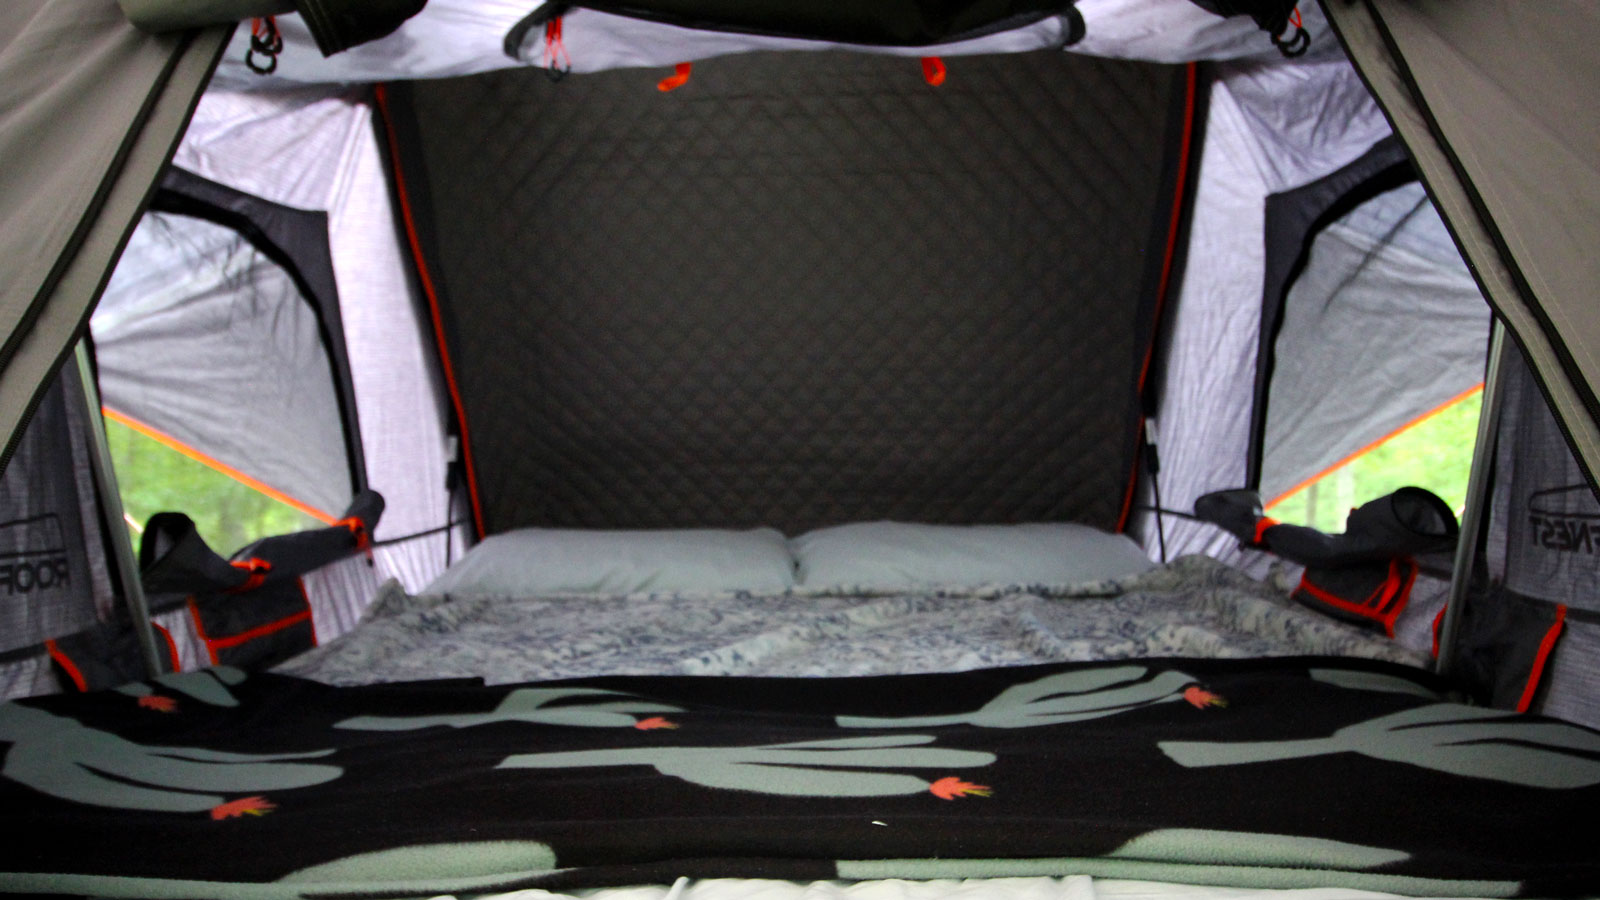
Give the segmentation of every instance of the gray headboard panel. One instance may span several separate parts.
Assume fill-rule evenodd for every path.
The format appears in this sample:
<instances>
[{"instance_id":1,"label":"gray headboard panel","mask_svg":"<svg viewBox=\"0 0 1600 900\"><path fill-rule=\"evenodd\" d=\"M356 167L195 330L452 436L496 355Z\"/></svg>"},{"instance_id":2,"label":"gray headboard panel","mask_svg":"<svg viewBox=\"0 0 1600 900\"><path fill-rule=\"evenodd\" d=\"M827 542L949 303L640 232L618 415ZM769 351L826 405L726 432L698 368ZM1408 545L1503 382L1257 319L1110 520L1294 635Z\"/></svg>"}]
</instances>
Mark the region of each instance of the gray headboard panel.
<instances>
[{"instance_id":1,"label":"gray headboard panel","mask_svg":"<svg viewBox=\"0 0 1600 900\"><path fill-rule=\"evenodd\" d=\"M1173 197L1175 105L1192 71L1050 53L950 59L945 85L928 86L915 59L796 52L720 58L697 64L687 86L662 94L657 71L624 70L552 81L535 69L391 88L389 115L438 301L466 425L486 531L529 525L603 527L774 526L792 533L823 524L879 518L940 522L1072 520L1116 528L1136 456L1139 374L1147 352Z\"/></svg>"}]
</instances>

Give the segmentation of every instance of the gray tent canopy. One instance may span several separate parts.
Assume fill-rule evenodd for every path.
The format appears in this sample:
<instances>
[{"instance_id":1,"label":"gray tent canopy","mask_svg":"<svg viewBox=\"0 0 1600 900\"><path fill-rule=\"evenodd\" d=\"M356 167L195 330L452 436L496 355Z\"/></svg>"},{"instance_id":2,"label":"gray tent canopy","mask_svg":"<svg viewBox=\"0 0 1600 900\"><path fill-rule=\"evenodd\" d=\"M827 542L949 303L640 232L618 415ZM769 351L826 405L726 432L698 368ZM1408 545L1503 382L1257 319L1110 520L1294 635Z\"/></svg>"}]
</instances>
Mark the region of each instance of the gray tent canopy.
<instances>
[{"instance_id":1,"label":"gray tent canopy","mask_svg":"<svg viewBox=\"0 0 1600 900\"><path fill-rule=\"evenodd\" d=\"M1162 500L1181 509L1206 490L1258 483L1265 490L1292 484L1477 381L1484 317L1463 271L1441 249L1436 207L1478 287L1527 359L1530 378L1591 487L1600 459L1594 323L1583 307L1600 278L1590 247L1597 217L1595 63L1590 47L1600 22L1585 4L1327 2L1325 13L1346 52L1327 35L1321 10L1303 10L1314 41L1308 58L1287 65L1251 22L1227 23L1182 0L1085 0L1077 4L977 4L933 35L884 19L824 40L767 22L699 32L589 4L571 10L564 48L518 3L439 0L388 38L322 59L312 22L280 16L286 46L274 77L261 81L242 66L249 35L235 35L203 99L196 99L228 37L224 27L153 37L131 29L108 0L23 0L0 13L8 42L0 46L0 152L5 153L3 255L17 264L0 299L8 336L0 354L0 420L15 441L95 304L169 157L198 178L288 209L326 210L330 265L299 281L331 280L340 313L308 327L329 334L338 320L345 339L326 342L330 388L316 401L339 425L306 441L331 447L346 470L311 490L326 508L366 481L389 496L395 535L443 529L434 539L379 555L389 571L416 587L441 565L464 504L451 421L470 440L495 408L448 402L461 380L508 384L500 374L439 366L433 323L415 314L427 286L457 299L561 278L544 314L582 318L577 276L551 266L584 252L584 234L535 219L544 255L517 285L472 281L472 254L492 246L429 246L427 209L407 233L391 200L367 89L347 84L555 64L580 72L699 60L748 50L854 48L900 58L1051 49L1169 62L1219 59L1195 145L1189 229L1170 272L1169 334L1154 367L1144 437L1160 447ZM1394 401L1386 419L1367 408L1362 427L1324 441L1344 413L1325 408L1309 426L1282 418L1320 388L1304 375L1340 365L1341 355L1291 372L1329 329L1361 334L1370 320L1310 316L1333 290L1404 305L1384 285L1416 274L1429 259L1450 308L1406 307L1418 322L1454 321L1412 345L1397 333L1387 357L1413 352L1446 374L1414 391L1385 392L1371 383L1343 394ZM462 150L433 140L407 199L448 207ZM1234 540L1203 524L1167 522L1160 536L1171 549L1240 559ZM547 457L625 440L571 414L583 404L582 383L572 404L533 410L533 420L564 423L587 444L541 448ZM491 329L472 338L447 303L437 324L446 344L504 337ZM690 179L664 159L644 159L661 197ZM449 107L452 88L430 85L406 92L408 108ZM491 528L521 524L529 502L491 500ZM749 448L710 438L733 461L715 468L735 489ZM666 458L628 447L613 469L647 471ZM542 358L582 360L588 338L573 332ZM679 104L719 83L709 64L683 94L647 98ZM1122 468L1141 429L1136 417L1113 428ZM1143 368L1143 331L1115 351L1123 369ZM734 311L780 330L796 308ZM411 269L412 249L458 260L435 271ZM585 502L606 478L589 471L567 485ZM596 162L564 143L546 149L578 166ZM491 95L528 71L474 81ZM987 274L1003 279L1049 270L1006 264ZM1153 522L1138 518L1129 527L1156 547ZM726 313L709 292L678 298ZM489 479L512 484L526 472L497 468ZM494 361L493 351L456 360L469 368ZM598 125L552 106L580 132ZM515 439L484 454L513 459ZM928 223L959 239L962 222ZM648 330L649 309L626 313ZM1291 248L1275 252L1262 237L1271 234ZM966 270L1001 257L986 249ZM453 43L447 18L469 36ZM983 518L952 506L949 519ZM884 309L888 323L916 313ZM901 71L920 89L915 63ZM681 239L675 247L718 251ZM158 200L151 217L173 216Z\"/></svg>"},{"instance_id":2,"label":"gray tent canopy","mask_svg":"<svg viewBox=\"0 0 1600 900\"><path fill-rule=\"evenodd\" d=\"M1489 301L1524 351L1593 483L1600 468L1600 402L1595 398L1600 376L1600 322L1591 312L1600 264L1592 251L1596 212L1600 207L1600 160L1592 151L1600 137L1596 103L1600 97L1592 39L1600 32L1600 10L1581 2L1540 3L1360 2L1332 1L1327 9L1354 62L1391 119Z\"/></svg>"}]
</instances>

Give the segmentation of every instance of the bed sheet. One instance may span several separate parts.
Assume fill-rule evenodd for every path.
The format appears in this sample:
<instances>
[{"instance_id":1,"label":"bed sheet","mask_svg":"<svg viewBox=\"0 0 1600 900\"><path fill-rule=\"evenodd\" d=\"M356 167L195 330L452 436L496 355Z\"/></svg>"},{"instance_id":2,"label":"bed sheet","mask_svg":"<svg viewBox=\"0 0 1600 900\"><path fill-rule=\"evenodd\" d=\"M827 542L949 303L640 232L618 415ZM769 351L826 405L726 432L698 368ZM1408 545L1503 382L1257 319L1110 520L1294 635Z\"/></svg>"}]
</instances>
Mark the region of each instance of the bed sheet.
<instances>
[{"instance_id":1,"label":"bed sheet","mask_svg":"<svg viewBox=\"0 0 1600 900\"><path fill-rule=\"evenodd\" d=\"M1004 585L911 593L844 588L763 596L741 593L521 598L484 596L408 595L395 584L387 585L357 630L281 666L278 671L338 686L452 677L481 677L491 684L615 674L826 676L943 672L1047 662L1169 657L1351 656L1422 666L1423 656L1377 635L1297 607L1283 593L1210 558L1195 556L1131 577L1077 585Z\"/></svg>"}]
</instances>

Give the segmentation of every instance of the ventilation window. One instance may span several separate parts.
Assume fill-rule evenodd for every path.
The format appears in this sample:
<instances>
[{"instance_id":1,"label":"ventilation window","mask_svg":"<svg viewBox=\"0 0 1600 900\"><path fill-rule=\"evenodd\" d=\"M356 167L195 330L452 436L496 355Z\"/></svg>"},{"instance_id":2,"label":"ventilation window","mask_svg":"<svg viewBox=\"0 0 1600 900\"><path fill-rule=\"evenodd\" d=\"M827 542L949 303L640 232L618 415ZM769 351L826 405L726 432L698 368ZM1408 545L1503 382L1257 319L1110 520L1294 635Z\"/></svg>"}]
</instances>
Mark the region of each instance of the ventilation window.
<instances>
[{"instance_id":1,"label":"ventilation window","mask_svg":"<svg viewBox=\"0 0 1600 900\"><path fill-rule=\"evenodd\" d=\"M104 422L127 524L137 547L148 518L162 511L182 511L194 520L198 532L210 547L226 555L263 537L319 527L325 522L278 493L237 473L224 472L221 464L175 448L123 417L109 411Z\"/></svg>"},{"instance_id":2,"label":"ventilation window","mask_svg":"<svg viewBox=\"0 0 1600 900\"><path fill-rule=\"evenodd\" d=\"M1477 387L1412 421L1396 431L1277 496L1266 498L1266 514L1282 522L1305 525L1327 532L1342 532L1349 511L1362 503L1405 486L1420 486L1437 494L1447 502L1459 518L1463 510L1482 397L1482 387Z\"/></svg>"},{"instance_id":3,"label":"ventilation window","mask_svg":"<svg viewBox=\"0 0 1600 900\"><path fill-rule=\"evenodd\" d=\"M332 279L308 279L285 247L249 222L224 224L194 215L153 210L140 221L91 320L97 375L113 460L130 526L136 533L154 512L179 512L193 518L202 537L219 553L229 554L259 538L331 523L351 501L354 481L348 410L329 336L337 333L337 300L318 302L303 289Z\"/></svg>"},{"instance_id":4,"label":"ventilation window","mask_svg":"<svg viewBox=\"0 0 1600 900\"><path fill-rule=\"evenodd\" d=\"M1377 194L1315 230L1298 273L1283 293L1271 348L1258 485L1269 515L1282 521L1340 533L1351 508L1407 485L1430 489L1458 509L1463 502L1475 439L1490 320L1488 307L1422 187L1413 182Z\"/></svg>"}]
</instances>

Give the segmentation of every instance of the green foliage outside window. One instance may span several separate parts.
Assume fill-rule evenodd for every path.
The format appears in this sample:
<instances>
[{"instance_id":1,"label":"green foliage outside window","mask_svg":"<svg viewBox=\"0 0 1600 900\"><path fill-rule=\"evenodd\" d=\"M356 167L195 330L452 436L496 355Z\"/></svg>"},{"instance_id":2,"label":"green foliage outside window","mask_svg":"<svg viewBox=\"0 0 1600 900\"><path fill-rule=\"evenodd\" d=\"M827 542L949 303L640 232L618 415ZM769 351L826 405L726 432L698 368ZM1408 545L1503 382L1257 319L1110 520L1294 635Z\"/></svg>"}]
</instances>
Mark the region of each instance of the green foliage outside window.
<instances>
[{"instance_id":1,"label":"green foliage outside window","mask_svg":"<svg viewBox=\"0 0 1600 900\"><path fill-rule=\"evenodd\" d=\"M136 548L146 521L156 512L181 512L193 519L200 534L216 552L226 556L262 537L319 527L322 523L308 515L194 459L172 449L120 423L106 419L106 431L123 505Z\"/></svg>"},{"instance_id":2,"label":"green foliage outside window","mask_svg":"<svg viewBox=\"0 0 1600 900\"><path fill-rule=\"evenodd\" d=\"M1351 508L1405 486L1421 486L1441 496L1459 516L1463 510L1482 397L1481 391L1472 394L1268 507L1267 515L1286 523L1306 525L1330 533L1343 532L1346 518Z\"/></svg>"}]
</instances>

